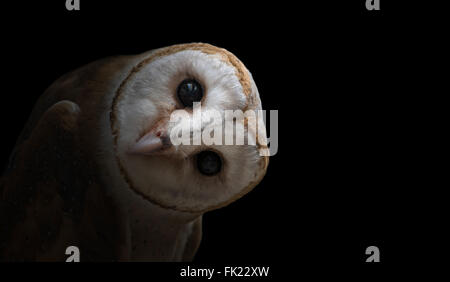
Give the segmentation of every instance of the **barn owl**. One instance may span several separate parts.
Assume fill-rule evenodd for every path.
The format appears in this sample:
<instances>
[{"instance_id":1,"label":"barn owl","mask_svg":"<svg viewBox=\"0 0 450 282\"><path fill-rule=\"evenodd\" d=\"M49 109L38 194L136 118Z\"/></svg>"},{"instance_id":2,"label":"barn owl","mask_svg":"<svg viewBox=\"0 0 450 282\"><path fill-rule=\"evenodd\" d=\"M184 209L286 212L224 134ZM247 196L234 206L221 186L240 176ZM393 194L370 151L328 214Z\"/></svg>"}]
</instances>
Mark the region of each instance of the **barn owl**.
<instances>
[{"instance_id":1,"label":"barn owl","mask_svg":"<svg viewBox=\"0 0 450 282\"><path fill-rule=\"evenodd\" d=\"M251 74L239 59L225 49L202 43L191 43L170 46L131 56L118 56L93 62L61 77L48 88L38 101L12 153L9 165L1 180L0 193L0 258L4 261L64 261L66 247L73 246L79 248L81 261L191 261L200 245L202 229L202 215L206 212L228 205L253 189L264 176L268 165L267 146L257 141L255 145L173 145L170 140L170 115L180 109L192 114L193 103L199 103L204 110L261 110L261 103L258 91ZM256 131L247 128L248 137L266 133L259 126Z\"/></svg>"}]
</instances>

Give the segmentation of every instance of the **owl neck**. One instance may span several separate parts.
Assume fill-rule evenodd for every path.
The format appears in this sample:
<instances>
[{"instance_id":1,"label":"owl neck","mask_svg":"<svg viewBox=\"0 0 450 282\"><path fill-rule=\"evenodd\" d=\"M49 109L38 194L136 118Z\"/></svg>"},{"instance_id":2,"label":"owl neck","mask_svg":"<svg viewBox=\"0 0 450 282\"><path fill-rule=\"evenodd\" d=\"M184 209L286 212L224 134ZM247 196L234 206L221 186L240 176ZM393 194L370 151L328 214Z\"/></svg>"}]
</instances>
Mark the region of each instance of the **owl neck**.
<instances>
[{"instance_id":1,"label":"owl neck","mask_svg":"<svg viewBox=\"0 0 450 282\"><path fill-rule=\"evenodd\" d=\"M150 202L132 191L129 195L128 200L128 209L127 213L131 248L130 259L140 261L177 261L181 260L186 242L192 231L193 222L200 216L166 209Z\"/></svg>"},{"instance_id":2,"label":"owl neck","mask_svg":"<svg viewBox=\"0 0 450 282\"><path fill-rule=\"evenodd\" d=\"M103 177L107 182L105 188L113 200L119 215L119 223L121 231L124 235L125 246L121 252L121 257L125 260L150 261L174 261L181 260L185 244L191 233L193 222L198 219L201 215L164 208L156 204L149 201L129 187L127 183L121 178L119 174L109 174Z\"/></svg>"}]
</instances>

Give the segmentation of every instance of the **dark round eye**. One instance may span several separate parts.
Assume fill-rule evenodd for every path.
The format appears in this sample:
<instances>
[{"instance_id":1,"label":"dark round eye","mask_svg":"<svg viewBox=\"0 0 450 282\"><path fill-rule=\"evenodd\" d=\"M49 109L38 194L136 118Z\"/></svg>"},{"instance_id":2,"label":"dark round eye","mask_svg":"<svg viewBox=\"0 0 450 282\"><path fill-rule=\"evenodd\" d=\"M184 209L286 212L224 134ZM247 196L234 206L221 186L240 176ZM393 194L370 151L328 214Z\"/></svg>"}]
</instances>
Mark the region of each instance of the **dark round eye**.
<instances>
[{"instance_id":1,"label":"dark round eye","mask_svg":"<svg viewBox=\"0 0 450 282\"><path fill-rule=\"evenodd\" d=\"M203 151L199 153L198 153L196 157L197 161L197 165L198 169L201 173L205 175L210 176L214 175L220 172L222 165L222 161L220 156L216 153L212 151Z\"/></svg>"},{"instance_id":2,"label":"dark round eye","mask_svg":"<svg viewBox=\"0 0 450 282\"><path fill-rule=\"evenodd\" d=\"M196 102L200 102L203 96L203 91L202 87L196 80L192 79L186 79L180 83L177 89L177 93L178 97L182 104L186 107L193 107L193 103Z\"/></svg>"}]
</instances>

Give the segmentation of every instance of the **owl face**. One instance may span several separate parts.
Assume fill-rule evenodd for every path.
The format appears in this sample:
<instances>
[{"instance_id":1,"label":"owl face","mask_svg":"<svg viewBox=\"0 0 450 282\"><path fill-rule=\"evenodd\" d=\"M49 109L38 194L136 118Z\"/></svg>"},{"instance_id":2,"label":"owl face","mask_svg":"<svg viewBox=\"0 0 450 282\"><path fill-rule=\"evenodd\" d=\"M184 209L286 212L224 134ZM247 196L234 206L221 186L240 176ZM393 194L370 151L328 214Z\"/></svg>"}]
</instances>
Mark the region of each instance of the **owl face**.
<instances>
[{"instance_id":1,"label":"owl face","mask_svg":"<svg viewBox=\"0 0 450 282\"><path fill-rule=\"evenodd\" d=\"M205 130L205 124L214 120L217 127L224 127L225 123L212 117L217 117L217 113L223 117L226 110L260 110L261 106L258 92L250 73L236 57L227 51L207 44L196 43L171 46L153 51L131 71L127 78L123 81L114 97L111 114L111 125L117 161L122 174L130 188L148 200L163 207L181 211L200 213L226 205L250 191L264 176L268 163L268 157L263 156L262 150L268 150L258 142L257 134L265 136L265 128L254 129L244 125L246 140L252 139L256 145L228 145L199 143L181 144L173 144L171 136L175 127L182 128L191 133L190 138ZM194 105L201 107L201 118L194 122ZM182 112L181 118L174 120L174 114Z\"/></svg>"}]
</instances>

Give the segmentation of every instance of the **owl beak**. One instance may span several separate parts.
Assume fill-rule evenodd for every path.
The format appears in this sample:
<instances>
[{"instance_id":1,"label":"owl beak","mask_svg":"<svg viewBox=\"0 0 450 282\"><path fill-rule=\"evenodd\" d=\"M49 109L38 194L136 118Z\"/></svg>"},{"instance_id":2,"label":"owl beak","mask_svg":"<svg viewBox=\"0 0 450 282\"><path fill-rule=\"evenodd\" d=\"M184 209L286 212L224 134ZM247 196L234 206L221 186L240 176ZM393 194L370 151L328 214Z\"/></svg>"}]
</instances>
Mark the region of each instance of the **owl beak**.
<instances>
[{"instance_id":1,"label":"owl beak","mask_svg":"<svg viewBox=\"0 0 450 282\"><path fill-rule=\"evenodd\" d=\"M129 151L129 153L134 154L153 155L161 152L166 149L172 146L169 135L166 131L156 130L152 130L147 133L139 139L136 143Z\"/></svg>"}]
</instances>

